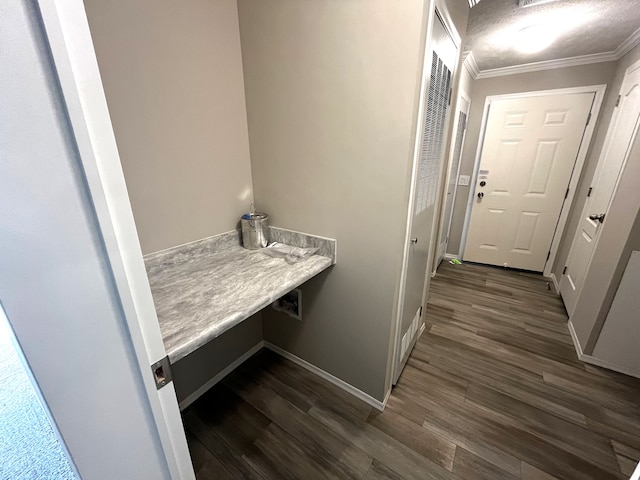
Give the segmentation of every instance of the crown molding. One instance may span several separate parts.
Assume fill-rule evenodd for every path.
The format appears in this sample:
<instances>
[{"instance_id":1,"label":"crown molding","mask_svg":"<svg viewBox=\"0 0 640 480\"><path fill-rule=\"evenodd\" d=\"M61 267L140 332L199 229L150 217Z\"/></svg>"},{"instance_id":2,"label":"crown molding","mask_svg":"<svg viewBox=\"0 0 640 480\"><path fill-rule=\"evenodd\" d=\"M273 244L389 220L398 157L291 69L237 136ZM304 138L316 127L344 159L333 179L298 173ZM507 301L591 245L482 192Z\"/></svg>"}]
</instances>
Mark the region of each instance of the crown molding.
<instances>
[{"instance_id":1,"label":"crown molding","mask_svg":"<svg viewBox=\"0 0 640 480\"><path fill-rule=\"evenodd\" d=\"M618 59L622 57L638 45L640 44L640 28L639 28L629 36L615 51L615 52L618 57Z\"/></svg>"},{"instance_id":2,"label":"crown molding","mask_svg":"<svg viewBox=\"0 0 640 480\"><path fill-rule=\"evenodd\" d=\"M463 64L473 79L478 78L479 73L479 69L472 51L470 51L463 54L464 57Z\"/></svg>"},{"instance_id":3,"label":"crown molding","mask_svg":"<svg viewBox=\"0 0 640 480\"><path fill-rule=\"evenodd\" d=\"M546 70L605 62L613 61L617 61L634 48L640 44L640 27L628 37L615 51L544 61L486 70L479 70L471 51L465 60L465 66L474 79L482 79L515 74L527 73ZM467 64L467 60L471 56L475 70Z\"/></svg>"},{"instance_id":4,"label":"crown molding","mask_svg":"<svg viewBox=\"0 0 640 480\"><path fill-rule=\"evenodd\" d=\"M559 68L598 63L611 61L615 61L619 59L614 52L606 52L604 53L594 54L568 58L537 62L500 68L484 70L481 70L475 78L481 79L509 75L525 73Z\"/></svg>"}]
</instances>

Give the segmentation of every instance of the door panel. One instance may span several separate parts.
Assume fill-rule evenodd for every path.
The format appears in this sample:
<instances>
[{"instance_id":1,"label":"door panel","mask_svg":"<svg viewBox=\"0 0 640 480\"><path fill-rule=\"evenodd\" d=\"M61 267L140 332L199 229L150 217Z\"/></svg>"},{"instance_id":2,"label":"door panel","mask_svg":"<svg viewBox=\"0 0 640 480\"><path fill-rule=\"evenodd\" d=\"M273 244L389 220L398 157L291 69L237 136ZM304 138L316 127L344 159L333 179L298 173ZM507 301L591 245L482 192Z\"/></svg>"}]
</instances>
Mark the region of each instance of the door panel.
<instances>
[{"instance_id":1,"label":"door panel","mask_svg":"<svg viewBox=\"0 0 640 480\"><path fill-rule=\"evenodd\" d=\"M491 103L476 185L476 194L472 210L464 257L468 261L538 271L543 270L581 142L594 97L593 93L550 95L497 100Z\"/></svg>"},{"instance_id":2,"label":"door panel","mask_svg":"<svg viewBox=\"0 0 640 480\"><path fill-rule=\"evenodd\" d=\"M625 78L621 87L619 103L610 125L594 178L591 194L587 200L582 214L582 218L574 239L560 283L560 292L570 317L574 311L577 298L589 265L595 244L599 235L601 222L588 217L593 214L605 214L605 221L607 211L629 152L630 147L637 133L640 116L640 65L630 69Z\"/></svg>"},{"instance_id":3,"label":"door panel","mask_svg":"<svg viewBox=\"0 0 640 480\"><path fill-rule=\"evenodd\" d=\"M11 65L11 69L0 68L0 131L0 289L0 300L31 372L59 434L82 478L195 478L180 420L171 424L158 415L159 398L172 396L174 414L180 416L172 383L158 392L148 364L139 363L152 336L138 337L124 292L141 285L122 281L111 246L127 232L131 232L127 255L138 262L140 275L146 275L131 215L129 225L114 222L127 215L128 200L117 155L104 154L110 145L116 151L91 42L81 2L26 1L0 2L0 44L11 48L0 48L0 65ZM180 449L179 438L184 446L183 463L189 465L181 476L168 455ZM110 202L108 211L101 195L112 191L115 183L123 194ZM164 431L179 424L169 444ZM162 350L160 331L156 321L154 328ZM110 190L100 183L108 175ZM153 310L150 292L145 284L151 306Z\"/></svg>"},{"instance_id":4,"label":"door panel","mask_svg":"<svg viewBox=\"0 0 640 480\"><path fill-rule=\"evenodd\" d=\"M426 92L422 123L420 155L415 182L415 196L412 208L411 231L408 239L409 247L405 278L406 282L402 300L402 313L399 338L397 340L395 366L393 382L397 381L408 356L410 347L418 329L417 325L420 321L419 313L423 300L431 250L431 241L435 220L436 206L441 175L442 154L447 117L451 80L451 73L457 60L457 50L438 15L434 17L432 48L432 62L428 92Z\"/></svg>"}]
</instances>

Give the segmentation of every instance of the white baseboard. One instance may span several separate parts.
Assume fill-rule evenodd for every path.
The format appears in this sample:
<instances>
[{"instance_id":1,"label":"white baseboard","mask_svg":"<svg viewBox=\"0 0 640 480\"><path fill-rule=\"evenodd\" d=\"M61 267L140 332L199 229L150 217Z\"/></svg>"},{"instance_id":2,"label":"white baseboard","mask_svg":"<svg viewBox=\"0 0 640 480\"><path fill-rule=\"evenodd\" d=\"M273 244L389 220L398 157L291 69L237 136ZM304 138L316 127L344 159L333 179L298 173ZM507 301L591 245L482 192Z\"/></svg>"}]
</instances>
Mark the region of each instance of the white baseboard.
<instances>
[{"instance_id":1,"label":"white baseboard","mask_svg":"<svg viewBox=\"0 0 640 480\"><path fill-rule=\"evenodd\" d=\"M580 344L578 338L571 320L568 320L568 326L569 332L575 348L578 357L581 361L584 356L581 345Z\"/></svg>"},{"instance_id":2,"label":"white baseboard","mask_svg":"<svg viewBox=\"0 0 640 480\"><path fill-rule=\"evenodd\" d=\"M392 392L392 388L389 388L385 395L385 396L382 407L382 412L386 407L387 403Z\"/></svg>"},{"instance_id":3,"label":"white baseboard","mask_svg":"<svg viewBox=\"0 0 640 480\"><path fill-rule=\"evenodd\" d=\"M569 331L579 360L600 367L607 369L626 375L636 378L640 378L640 372L617 365L590 355L584 354L581 347L571 320L569 320L568 325Z\"/></svg>"},{"instance_id":4,"label":"white baseboard","mask_svg":"<svg viewBox=\"0 0 640 480\"><path fill-rule=\"evenodd\" d=\"M449 254L450 253L445 253L444 258L444 260L451 260L458 259L459 261L459 255Z\"/></svg>"},{"instance_id":5,"label":"white baseboard","mask_svg":"<svg viewBox=\"0 0 640 480\"><path fill-rule=\"evenodd\" d=\"M370 405L378 410L383 411L390 391L382 402L342 380L334 376L314 365L269 342L265 341L263 346L274 352L326 380L350 394Z\"/></svg>"},{"instance_id":6,"label":"white baseboard","mask_svg":"<svg viewBox=\"0 0 640 480\"><path fill-rule=\"evenodd\" d=\"M181 411L185 409L195 401L239 366L265 346L265 341L261 341L255 345L221 371L178 404Z\"/></svg>"},{"instance_id":7,"label":"white baseboard","mask_svg":"<svg viewBox=\"0 0 640 480\"><path fill-rule=\"evenodd\" d=\"M370 405L378 410L383 411L386 404L391 393L391 388L387 391L384 401L381 402L368 394L364 392L308 362L296 356L269 342L261 341L255 345L217 374L207 382L179 403L179 407L181 411L185 409L239 366L261 349L266 348L287 359L326 380L350 394ZM424 330L424 323L420 333Z\"/></svg>"},{"instance_id":8,"label":"white baseboard","mask_svg":"<svg viewBox=\"0 0 640 480\"><path fill-rule=\"evenodd\" d=\"M553 283L557 294L560 294L560 290L558 281L556 276L555 273L551 272L550 277Z\"/></svg>"}]
</instances>

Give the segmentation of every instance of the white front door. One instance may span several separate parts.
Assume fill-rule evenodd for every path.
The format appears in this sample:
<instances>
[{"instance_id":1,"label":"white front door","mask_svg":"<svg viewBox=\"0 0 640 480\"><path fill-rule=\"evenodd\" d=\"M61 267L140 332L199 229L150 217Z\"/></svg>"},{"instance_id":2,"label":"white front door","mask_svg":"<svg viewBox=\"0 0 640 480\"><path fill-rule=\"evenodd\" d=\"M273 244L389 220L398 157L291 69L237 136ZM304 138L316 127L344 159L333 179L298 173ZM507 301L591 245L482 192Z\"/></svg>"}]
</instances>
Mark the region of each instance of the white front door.
<instances>
[{"instance_id":1,"label":"white front door","mask_svg":"<svg viewBox=\"0 0 640 480\"><path fill-rule=\"evenodd\" d=\"M419 157L415 179L415 190L411 214L411 228L407 246L408 250L405 278L405 286L402 301L401 321L397 344L393 383L398 379L420 326L420 312L425 290L425 285L432 249L437 203L441 174L443 147L445 136L452 74L457 58L457 47L446 30L438 15L434 15L433 25L430 79L428 83L428 91L424 93L418 151Z\"/></svg>"},{"instance_id":2,"label":"white front door","mask_svg":"<svg viewBox=\"0 0 640 480\"><path fill-rule=\"evenodd\" d=\"M158 391L150 366L164 351L115 144L83 6L81 0L18 0L0 3L0 215L0 301L70 459L82 478L155 479L195 479L172 382Z\"/></svg>"},{"instance_id":3,"label":"white front door","mask_svg":"<svg viewBox=\"0 0 640 480\"><path fill-rule=\"evenodd\" d=\"M464 255L464 260L481 263L542 272L545 264L587 123L594 97L594 93L577 93L495 100L491 102L475 190L475 194Z\"/></svg>"},{"instance_id":4,"label":"white front door","mask_svg":"<svg viewBox=\"0 0 640 480\"><path fill-rule=\"evenodd\" d=\"M569 315L573 313L578 295L588 268L601 225L604 221L621 172L625 164L629 151L637 132L640 115L640 62L628 69L621 88L619 101L610 124L594 178L581 218L560 283L560 292Z\"/></svg>"}]
</instances>

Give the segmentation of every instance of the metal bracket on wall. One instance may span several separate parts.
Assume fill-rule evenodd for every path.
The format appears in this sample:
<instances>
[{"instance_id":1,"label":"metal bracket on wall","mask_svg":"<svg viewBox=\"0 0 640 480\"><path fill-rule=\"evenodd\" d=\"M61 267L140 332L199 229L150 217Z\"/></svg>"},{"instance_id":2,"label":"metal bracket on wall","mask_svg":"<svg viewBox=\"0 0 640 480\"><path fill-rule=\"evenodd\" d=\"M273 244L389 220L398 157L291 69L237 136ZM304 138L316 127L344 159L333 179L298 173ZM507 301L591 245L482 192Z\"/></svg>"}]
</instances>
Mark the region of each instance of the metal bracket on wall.
<instances>
[{"instance_id":1,"label":"metal bracket on wall","mask_svg":"<svg viewBox=\"0 0 640 480\"><path fill-rule=\"evenodd\" d=\"M169 358L170 357L166 356L159 361L151 365L151 370L158 390L162 388L173 380L173 376Z\"/></svg>"}]
</instances>

